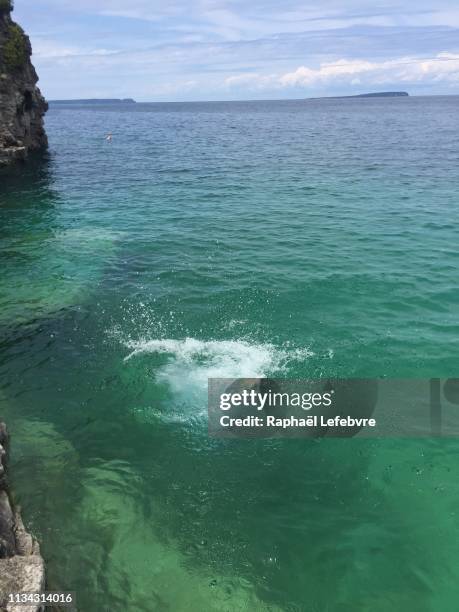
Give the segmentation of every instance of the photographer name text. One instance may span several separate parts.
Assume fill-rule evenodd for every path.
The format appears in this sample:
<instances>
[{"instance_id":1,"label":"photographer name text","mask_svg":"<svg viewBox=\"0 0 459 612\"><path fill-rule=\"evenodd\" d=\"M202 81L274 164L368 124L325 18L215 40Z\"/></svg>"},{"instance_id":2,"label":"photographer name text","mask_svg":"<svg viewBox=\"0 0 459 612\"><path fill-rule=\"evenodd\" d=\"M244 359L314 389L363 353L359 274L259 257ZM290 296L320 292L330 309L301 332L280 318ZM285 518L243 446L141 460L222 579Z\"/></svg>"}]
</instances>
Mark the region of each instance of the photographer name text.
<instances>
[{"instance_id":1,"label":"photographer name text","mask_svg":"<svg viewBox=\"0 0 459 612\"><path fill-rule=\"evenodd\" d=\"M220 416L220 425L223 427L235 428L272 427L284 429L294 427L294 428L339 427L376 427L376 420L372 418L359 418L338 415L331 418L320 415L313 415L303 418L298 418L293 416L285 417L276 417L271 415L265 417L249 415L244 417L231 417L227 415Z\"/></svg>"}]
</instances>

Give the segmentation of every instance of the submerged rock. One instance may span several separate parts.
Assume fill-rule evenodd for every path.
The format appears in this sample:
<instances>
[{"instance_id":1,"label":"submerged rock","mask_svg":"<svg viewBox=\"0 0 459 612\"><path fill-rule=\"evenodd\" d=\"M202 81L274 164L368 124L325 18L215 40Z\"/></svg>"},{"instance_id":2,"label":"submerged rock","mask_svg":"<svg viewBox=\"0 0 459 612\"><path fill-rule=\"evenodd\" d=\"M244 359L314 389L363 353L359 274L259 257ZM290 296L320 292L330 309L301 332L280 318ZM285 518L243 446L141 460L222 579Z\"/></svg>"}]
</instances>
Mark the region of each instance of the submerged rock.
<instances>
[{"instance_id":1,"label":"submerged rock","mask_svg":"<svg viewBox=\"0 0 459 612\"><path fill-rule=\"evenodd\" d=\"M16 160L21 160L25 159L29 151L45 148L47 144L47 137L44 129L43 118L48 106L37 86L38 77L30 59L32 51L30 41L20 26L11 19L12 0L0 0L0 166L8 164Z\"/></svg>"},{"instance_id":2,"label":"submerged rock","mask_svg":"<svg viewBox=\"0 0 459 612\"><path fill-rule=\"evenodd\" d=\"M38 593L44 591L45 578L44 563L40 554L39 545L25 529L18 509L13 508L7 488L5 464L8 437L5 425L0 422L0 611L13 612L19 609L23 612L35 612L42 609L38 606L19 606L8 603L8 594L13 593L29 592Z\"/></svg>"}]
</instances>

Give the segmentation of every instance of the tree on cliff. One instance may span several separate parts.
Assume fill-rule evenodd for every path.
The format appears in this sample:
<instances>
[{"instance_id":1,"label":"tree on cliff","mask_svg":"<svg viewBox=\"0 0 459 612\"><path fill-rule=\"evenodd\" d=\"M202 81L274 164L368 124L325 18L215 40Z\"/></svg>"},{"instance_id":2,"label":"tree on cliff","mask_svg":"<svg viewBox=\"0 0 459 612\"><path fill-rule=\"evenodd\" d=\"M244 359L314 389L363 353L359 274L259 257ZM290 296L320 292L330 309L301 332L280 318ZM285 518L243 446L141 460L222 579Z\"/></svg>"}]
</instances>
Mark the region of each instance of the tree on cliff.
<instances>
[{"instance_id":1,"label":"tree on cliff","mask_svg":"<svg viewBox=\"0 0 459 612\"><path fill-rule=\"evenodd\" d=\"M0 13L4 13L13 11L13 7L14 5L13 0L0 0Z\"/></svg>"}]
</instances>

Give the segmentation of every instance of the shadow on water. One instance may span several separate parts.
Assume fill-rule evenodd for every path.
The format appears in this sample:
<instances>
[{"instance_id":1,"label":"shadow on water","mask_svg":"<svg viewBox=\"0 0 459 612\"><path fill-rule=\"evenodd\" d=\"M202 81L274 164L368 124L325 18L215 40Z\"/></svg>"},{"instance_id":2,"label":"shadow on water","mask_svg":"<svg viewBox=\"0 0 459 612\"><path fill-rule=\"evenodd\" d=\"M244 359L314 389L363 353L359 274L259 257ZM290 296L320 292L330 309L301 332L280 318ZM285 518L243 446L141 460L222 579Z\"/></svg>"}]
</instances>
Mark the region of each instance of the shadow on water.
<instances>
[{"instance_id":1,"label":"shadow on water","mask_svg":"<svg viewBox=\"0 0 459 612\"><path fill-rule=\"evenodd\" d=\"M34 153L30 155L26 163L19 163L0 169L0 213L21 209L30 210L32 223L35 217L40 211L44 214L54 207L54 201L57 197L57 193L53 189L53 161L50 153Z\"/></svg>"},{"instance_id":2,"label":"shadow on water","mask_svg":"<svg viewBox=\"0 0 459 612\"><path fill-rule=\"evenodd\" d=\"M27 163L18 163L6 168L0 169L0 237L2 241L1 255L3 270L14 259L27 261L29 254L14 250L15 240L24 237L30 241L39 236L43 240L52 233L56 220L56 207L59 201L58 193L53 187L53 161L48 153L30 155Z\"/></svg>"},{"instance_id":3,"label":"shadow on water","mask_svg":"<svg viewBox=\"0 0 459 612\"><path fill-rule=\"evenodd\" d=\"M21 333L24 325L35 325L71 308L81 306L99 283L104 271L104 267L111 256L115 256L116 234L108 229L92 227L73 211L69 198L63 198L56 184L54 163L51 156L30 157L27 164L17 165L2 171L0 186L0 256L2 263L2 277L0 283L0 334Z\"/></svg>"}]
</instances>

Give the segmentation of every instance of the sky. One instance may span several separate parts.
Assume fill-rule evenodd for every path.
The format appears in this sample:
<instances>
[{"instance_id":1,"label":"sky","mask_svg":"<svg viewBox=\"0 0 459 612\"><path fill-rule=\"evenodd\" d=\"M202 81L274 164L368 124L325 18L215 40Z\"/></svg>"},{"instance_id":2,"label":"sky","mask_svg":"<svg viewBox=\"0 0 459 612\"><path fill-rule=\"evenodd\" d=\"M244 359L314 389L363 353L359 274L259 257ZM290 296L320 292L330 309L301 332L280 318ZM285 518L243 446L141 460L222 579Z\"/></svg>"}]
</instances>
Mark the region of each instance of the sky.
<instances>
[{"instance_id":1,"label":"sky","mask_svg":"<svg viewBox=\"0 0 459 612\"><path fill-rule=\"evenodd\" d=\"M16 0L14 17L31 37L34 64L40 77L40 86L47 99L132 97L139 101L167 101L277 99L357 94L374 91L404 90L413 95L459 94L459 2L455 0L286 0Z\"/></svg>"}]
</instances>

